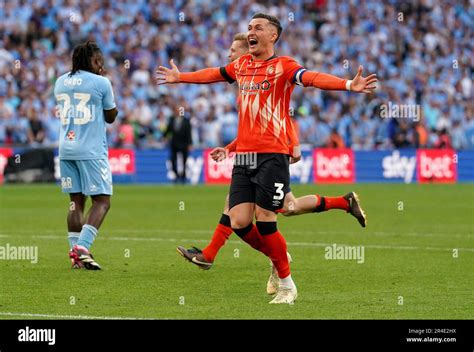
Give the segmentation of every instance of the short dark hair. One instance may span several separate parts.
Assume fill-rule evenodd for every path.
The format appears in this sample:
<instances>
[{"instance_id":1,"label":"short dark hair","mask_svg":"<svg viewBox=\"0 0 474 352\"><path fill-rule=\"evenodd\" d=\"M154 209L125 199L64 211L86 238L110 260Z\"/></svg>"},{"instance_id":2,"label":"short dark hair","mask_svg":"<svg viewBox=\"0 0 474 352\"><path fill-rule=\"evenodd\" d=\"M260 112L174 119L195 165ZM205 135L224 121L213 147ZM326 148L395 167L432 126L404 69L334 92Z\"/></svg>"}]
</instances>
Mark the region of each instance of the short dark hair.
<instances>
[{"instance_id":1,"label":"short dark hair","mask_svg":"<svg viewBox=\"0 0 474 352\"><path fill-rule=\"evenodd\" d=\"M281 25L279 19L274 16L262 13L257 13L251 18L253 19L260 18L267 19L269 22L271 24L277 28L277 39L275 40L275 44L277 42L280 37L281 34L283 29Z\"/></svg>"},{"instance_id":2,"label":"short dark hair","mask_svg":"<svg viewBox=\"0 0 474 352\"><path fill-rule=\"evenodd\" d=\"M70 75L74 75L77 71L82 70L92 72L92 68L91 59L95 53L102 54L101 50L96 43L91 41L87 41L86 43L80 44L75 47L73 52L72 61L72 69Z\"/></svg>"}]
</instances>

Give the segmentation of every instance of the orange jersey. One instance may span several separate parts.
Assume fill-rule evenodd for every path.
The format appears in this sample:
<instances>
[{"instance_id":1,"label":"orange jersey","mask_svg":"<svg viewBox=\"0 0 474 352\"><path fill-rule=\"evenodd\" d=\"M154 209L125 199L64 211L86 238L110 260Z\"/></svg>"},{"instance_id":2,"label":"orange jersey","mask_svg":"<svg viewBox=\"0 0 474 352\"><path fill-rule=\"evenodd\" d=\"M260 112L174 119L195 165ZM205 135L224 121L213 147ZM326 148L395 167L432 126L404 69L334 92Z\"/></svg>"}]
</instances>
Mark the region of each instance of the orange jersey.
<instances>
[{"instance_id":1,"label":"orange jersey","mask_svg":"<svg viewBox=\"0 0 474 352\"><path fill-rule=\"evenodd\" d=\"M296 157L300 155L300 149L299 140L296 121L295 121L290 118L289 123L287 127L287 138L289 146L290 156ZM236 152L237 146L237 138L224 147L229 152Z\"/></svg>"},{"instance_id":2,"label":"orange jersey","mask_svg":"<svg viewBox=\"0 0 474 352\"><path fill-rule=\"evenodd\" d=\"M289 113L289 106L291 95L296 83L301 83L297 77L306 70L293 59L289 57L280 57L274 56L265 61L252 59L252 55L248 54L243 56L224 67L220 68L221 75L230 83L237 81L239 88L239 121L236 152L243 152L272 153L290 154L290 150L288 137L294 135L294 131Z\"/></svg>"}]
</instances>

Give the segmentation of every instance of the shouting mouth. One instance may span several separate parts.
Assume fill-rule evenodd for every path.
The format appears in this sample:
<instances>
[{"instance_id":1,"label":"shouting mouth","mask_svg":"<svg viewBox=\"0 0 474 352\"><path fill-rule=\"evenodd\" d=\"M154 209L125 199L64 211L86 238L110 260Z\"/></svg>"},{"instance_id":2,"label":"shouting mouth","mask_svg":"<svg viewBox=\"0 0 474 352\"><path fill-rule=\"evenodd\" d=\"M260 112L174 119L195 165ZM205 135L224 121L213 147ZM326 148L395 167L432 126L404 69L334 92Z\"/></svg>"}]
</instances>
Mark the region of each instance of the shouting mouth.
<instances>
[{"instance_id":1,"label":"shouting mouth","mask_svg":"<svg viewBox=\"0 0 474 352\"><path fill-rule=\"evenodd\" d=\"M257 45L258 43L257 39L253 38L249 38L248 40L249 46L250 49L254 49Z\"/></svg>"}]
</instances>

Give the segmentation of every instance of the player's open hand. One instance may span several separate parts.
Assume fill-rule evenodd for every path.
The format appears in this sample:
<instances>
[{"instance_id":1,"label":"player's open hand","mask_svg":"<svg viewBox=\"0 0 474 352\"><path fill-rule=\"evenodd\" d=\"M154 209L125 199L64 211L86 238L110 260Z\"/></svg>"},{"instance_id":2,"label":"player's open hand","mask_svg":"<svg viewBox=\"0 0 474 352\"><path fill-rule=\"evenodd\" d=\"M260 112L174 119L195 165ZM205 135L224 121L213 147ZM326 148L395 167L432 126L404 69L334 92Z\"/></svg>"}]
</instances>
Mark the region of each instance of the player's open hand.
<instances>
[{"instance_id":1,"label":"player's open hand","mask_svg":"<svg viewBox=\"0 0 474 352\"><path fill-rule=\"evenodd\" d=\"M375 84L377 80L376 74L372 74L366 77L362 77L363 66L359 65L358 71L356 75L352 81L350 88L351 91L358 92L367 93L371 93L375 90L376 86Z\"/></svg>"},{"instance_id":2,"label":"player's open hand","mask_svg":"<svg viewBox=\"0 0 474 352\"><path fill-rule=\"evenodd\" d=\"M174 62L171 58L170 63L171 69L168 68L163 66L159 66L156 71L156 77L157 83L158 85L175 83L179 83L179 76L180 72Z\"/></svg>"},{"instance_id":3,"label":"player's open hand","mask_svg":"<svg viewBox=\"0 0 474 352\"><path fill-rule=\"evenodd\" d=\"M210 153L211 158L216 162L219 162L225 160L227 157L227 151L225 148L219 147L215 147Z\"/></svg>"}]
</instances>

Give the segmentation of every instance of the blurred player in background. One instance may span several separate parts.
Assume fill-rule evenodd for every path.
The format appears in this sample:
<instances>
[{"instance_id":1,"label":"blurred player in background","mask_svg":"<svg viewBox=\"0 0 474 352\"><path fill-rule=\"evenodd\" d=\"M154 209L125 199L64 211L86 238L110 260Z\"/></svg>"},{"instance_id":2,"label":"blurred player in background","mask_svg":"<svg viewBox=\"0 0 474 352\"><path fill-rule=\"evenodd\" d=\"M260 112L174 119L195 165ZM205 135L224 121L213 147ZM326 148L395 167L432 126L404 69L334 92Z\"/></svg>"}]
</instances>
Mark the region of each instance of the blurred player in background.
<instances>
[{"instance_id":1,"label":"blurred player in background","mask_svg":"<svg viewBox=\"0 0 474 352\"><path fill-rule=\"evenodd\" d=\"M160 84L171 83L199 83L203 84L227 81L231 83L238 81L241 95L239 105L239 126L236 151L240 158L250 159L256 153L256 166L248 162L239 163L234 165L229 195L229 215L233 231L246 242L269 257L277 269L279 278L278 292L270 303L277 304L285 303L292 304L297 297L297 290L291 276L285 239L277 228L277 211L283 207L284 197L289 191L289 159L290 149L288 143L287 129L290 123L289 103L295 84L333 90L347 90L368 93L375 89L376 75L362 76L362 66L353 80L342 79L331 75L308 71L290 57L279 57L275 55L274 46L282 31L280 23L275 17L260 13L255 15L249 23L247 35L250 53L221 68L211 68L189 73L181 73L171 59L171 69L161 66L158 70ZM254 213L257 221L253 224Z\"/></svg>"},{"instance_id":2,"label":"blurred player in background","mask_svg":"<svg viewBox=\"0 0 474 352\"><path fill-rule=\"evenodd\" d=\"M366 217L358 202L351 202L351 199L358 196L352 192L342 197L323 197L319 195L308 195L296 198L290 190L285 196L283 208L279 212L285 216L291 216L317 212L321 212L333 209L341 209L346 211L357 218L362 227L366 227ZM229 208L229 196L227 195L225 201L224 209L219 222L216 227L210 243L202 250L196 247L188 249L180 246L176 249L183 257L203 270L207 270L211 268L219 250L223 247L233 232L228 214ZM228 57L230 62L234 61L243 55L248 54L249 47L246 33L239 33L234 36L232 44L230 48ZM294 163L300 160L301 155L299 149L298 139L293 122L288 127L288 139L290 146L290 164ZM218 147L213 149L210 154L214 161L219 162L228 156L230 152L235 152L237 143L237 138L224 148ZM271 263L271 273L267 283L267 293L271 295L277 293L279 282L277 268ZM291 257L288 252L289 259L291 263Z\"/></svg>"},{"instance_id":3,"label":"blurred player in background","mask_svg":"<svg viewBox=\"0 0 474 352\"><path fill-rule=\"evenodd\" d=\"M108 157L108 149L106 137L106 123L113 123L118 113L115 102L111 83L108 78L102 76L105 72L104 67L104 59L100 49L94 42L87 42L77 46L74 50L72 60L72 70L58 78L55 84L54 93L60 110L61 128L59 147L60 171L62 191L70 195L70 204L67 219L70 250L70 256L73 268L85 268L91 270L101 270L100 266L94 259L90 251L99 229L110 207L110 198L112 194L112 177ZM87 214L84 213L87 196L91 196L92 205Z\"/></svg>"}]
</instances>

